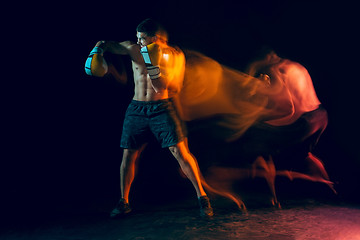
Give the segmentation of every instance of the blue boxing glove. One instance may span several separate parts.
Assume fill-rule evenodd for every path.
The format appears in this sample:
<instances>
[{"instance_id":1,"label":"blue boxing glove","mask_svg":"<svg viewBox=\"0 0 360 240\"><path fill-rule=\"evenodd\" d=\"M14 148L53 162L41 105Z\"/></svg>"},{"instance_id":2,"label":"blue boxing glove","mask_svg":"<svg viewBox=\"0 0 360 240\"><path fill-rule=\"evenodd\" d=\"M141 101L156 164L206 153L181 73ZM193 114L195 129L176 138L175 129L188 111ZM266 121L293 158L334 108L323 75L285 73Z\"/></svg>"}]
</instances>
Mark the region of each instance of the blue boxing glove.
<instances>
[{"instance_id":1,"label":"blue boxing glove","mask_svg":"<svg viewBox=\"0 0 360 240\"><path fill-rule=\"evenodd\" d=\"M87 75L93 76L102 77L107 73L108 69L107 63L103 57L103 49L99 47L94 47L94 48L90 53L85 63L85 71Z\"/></svg>"}]
</instances>

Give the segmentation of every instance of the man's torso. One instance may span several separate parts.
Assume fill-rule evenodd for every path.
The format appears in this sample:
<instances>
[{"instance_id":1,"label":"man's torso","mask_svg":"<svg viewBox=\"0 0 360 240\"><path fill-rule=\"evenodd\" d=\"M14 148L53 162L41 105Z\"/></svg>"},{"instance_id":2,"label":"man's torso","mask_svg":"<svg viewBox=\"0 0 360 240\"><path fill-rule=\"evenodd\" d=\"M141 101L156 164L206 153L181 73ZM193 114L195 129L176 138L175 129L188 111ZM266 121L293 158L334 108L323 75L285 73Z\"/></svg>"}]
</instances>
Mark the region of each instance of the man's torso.
<instances>
[{"instance_id":1,"label":"man's torso","mask_svg":"<svg viewBox=\"0 0 360 240\"><path fill-rule=\"evenodd\" d=\"M133 74L135 86L133 100L142 101L156 101L162 99L168 99L168 90L164 89L163 91L157 92L154 89L150 78L147 71L146 66L142 58L139 47L133 47L130 56L132 60L132 64ZM152 81L157 81L156 79Z\"/></svg>"}]
</instances>

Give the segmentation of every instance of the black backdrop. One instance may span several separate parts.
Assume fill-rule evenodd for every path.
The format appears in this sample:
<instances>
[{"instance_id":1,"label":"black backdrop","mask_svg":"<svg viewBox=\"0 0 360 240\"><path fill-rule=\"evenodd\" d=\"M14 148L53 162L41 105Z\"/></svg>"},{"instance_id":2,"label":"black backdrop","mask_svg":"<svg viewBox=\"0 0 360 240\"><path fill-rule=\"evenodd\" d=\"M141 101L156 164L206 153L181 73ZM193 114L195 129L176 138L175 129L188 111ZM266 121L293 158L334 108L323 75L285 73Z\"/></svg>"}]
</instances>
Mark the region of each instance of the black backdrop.
<instances>
[{"instance_id":1,"label":"black backdrop","mask_svg":"<svg viewBox=\"0 0 360 240\"><path fill-rule=\"evenodd\" d=\"M358 147L359 125L357 120L358 110L358 67L359 39L356 31L358 23L355 7L344 2L312 1L239 1L199 2L174 1L146 3L128 3L103 1L96 3L55 2L44 4L27 3L21 6L13 5L9 7L13 14L4 30L7 36L3 45L4 58L3 97L3 151L1 174L2 211L12 214L28 210L42 212L62 210L87 204L94 199L118 198L118 180L121 151L119 144L123 115L132 93L131 84L123 86L110 77L102 79L85 76L84 65L87 55L97 40L135 40L137 23L150 16L163 23L169 32L171 42L181 47L197 50L224 64L241 70L249 60L252 52L263 44L273 46L283 56L299 62L307 68L311 75L319 97L329 114L329 125L321 139L316 153L324 161L332 179L338 183L339 192L349 200L358 201L354 189L359 188L360 158ZM153 150L148 150L140 164L136 191L142 196L158 196L176 195L181 190L193 189L179 177L175 160L171 160L168 152L160 149L156 144L150 143ZM198 160L202 162L202 156L197 156ZM176 188L168 188L175 184Z\"/></svg>"}]
</instances>

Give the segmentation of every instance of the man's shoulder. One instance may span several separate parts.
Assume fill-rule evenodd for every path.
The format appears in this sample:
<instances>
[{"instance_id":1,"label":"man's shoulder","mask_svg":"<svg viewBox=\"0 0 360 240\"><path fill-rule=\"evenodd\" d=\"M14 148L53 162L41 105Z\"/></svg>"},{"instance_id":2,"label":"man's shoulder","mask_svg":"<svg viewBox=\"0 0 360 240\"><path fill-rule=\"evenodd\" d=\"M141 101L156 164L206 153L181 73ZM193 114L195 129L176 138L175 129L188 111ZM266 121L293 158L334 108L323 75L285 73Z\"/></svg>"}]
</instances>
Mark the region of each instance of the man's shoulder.
<instances>
[{"instance_id":1,"label":"man's shoulder","mask_svg":"<svg viewBox=\"0 0 360 240\"><path fill-rule=\"evenodd\" d=\"M130 51L136 51L136 50L140 51L140 46L137 44L131 41L123 41L125 42L121 42L121 46L122 45L128 49Z\"/></svg>"},{"instance_id":2,"label":"man's shoulder","mask_svg":"<svg viewBox=\"0 0 360 240\"><path fill-rule=\"evenodd\" d=\"M173 45L166 45L161 48L162 50L163 55L169 60L171 59L175 60L175 59L179 60L181 58L185 58L184 52L178 47Z\"/></svg>"},{"instance_id":3,"label":"man's shoulder","mask_svg":"<svg viewBox=\"0 0 360 240\"><path fill-rule=\"evenodd\" d=\"M129 41L127 42L123 42L126 44L124 45L127 49L128 53L133 60L135 60L139 58L140 56L141 58L140 47L139 45Z\"/></svg>"},{"instance_id":4,"label":"man's shoulder","mask_svg":"<svg viewBox=\"0 0 360 240\"><path fill-rule=\"evenodd\" d=\"M175 45L166 45L167 49L171 50L169 51L175 52L179 54L183 54L183 52L181 48Z\"/></svg>"}]
</instances>

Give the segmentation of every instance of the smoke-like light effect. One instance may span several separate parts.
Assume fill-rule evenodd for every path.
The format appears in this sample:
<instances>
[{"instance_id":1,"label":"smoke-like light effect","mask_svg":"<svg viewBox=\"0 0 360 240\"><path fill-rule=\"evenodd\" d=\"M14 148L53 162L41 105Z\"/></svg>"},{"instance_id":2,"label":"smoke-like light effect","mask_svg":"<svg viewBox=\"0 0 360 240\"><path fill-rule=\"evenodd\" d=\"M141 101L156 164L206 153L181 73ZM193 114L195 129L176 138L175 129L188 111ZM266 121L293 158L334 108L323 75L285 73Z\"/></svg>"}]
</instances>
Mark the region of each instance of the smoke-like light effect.
<instances>
[{"instance_id":1,"label":"smoke-like light effect","mask_svg":"<svg viewBox=\"0 0 360 240\"><path fill-rule=\"evenodd\" d=\"M272 196L271 201L272 205L281 208L280 204L277 198L275 187L275 180L277 176L283 176L289 178L291 181L295 179L301 179L316 182L325 183L336 195L336 191L333 186L333 182L331 182L322 162L316 157L313 154L309 153L306 159L310 172L308 173L303 173L295 171L285 170L277 170L271 157L266 161L262 156L258 156L250 168L243 168L221 167L215 166L210 168L208 171L207 181L217 189L225 189L230 195L232 192L232 187L235 181L259 177L265 179L269 187Z\"/></svg>"},{"instance_id":2,"label":"smoke-like light effect","mask_svg":"<svg viewBox=\"0 0 360 240\"><path fill-rule=\"evenodd\" d=\"M178 109L183 120L188 121L210 118L217 116L223 116L222 120L217 123L218 125L232 130L233 136L227 136L227 138L236 138L242 134L266 112L267 98L264 94L258 94L258 89L265 87L264 83L259 79L222 65L214 60L195 51L185 51L186 61L186 67L184 81L181 91L178 96L179 105Z\"/></svg>"},{"instance_id":3,"label":"smoke-like light effect","mask_svg":"<svg viewBox=\"0 0 360 240\"><path fill-rule=\"evenodd\" d=\"M281 126L288 125L294 122L303 114L317 109L320 104L320 102L317 96L310 76L307 70L301 65L292 61L278 57L274 52L271 52L262 60L252 63L249 68L249 75L256 76L260 74L266 74L270 80L270 86L267 91L262 92L267 95L269 100L269 107L272 111L271 119L268 123L275 126Z\"/></svg>"},{"instance_id":4,"label":"smoke-like light effect","mask_svg":"<svg viewBox=\"0 0 360 240\"><path fill-rule=\"evenodd\" d=\"M218 129L217 137L222 141L231 142L233 147L232 151L245 151L252 157L252 167L248 169L235 167L213 166L208 171L207 177L211 185L202 177L203 186L210 191L233 200L242 209L246 209L240 197L232 191L231 186L236 180L251 177L261 177L266 179L273 197L272 203L280 207L276 197L275 186L275 176L285 176L290 179L299 178L327 184L335 192L333 184L329 179L323 164L320 160L310 153L327 125L327 114L325 110L319 109L320 103L315 91L310 75L302 65L279 57L273 53L262 60L252 63L247 74L225 66L199 52L187 50L183 53L180 49L162 45L161 73L168 78L169 97L173 98L180 116L185 121L201 120L202 123L211 121L211 130ZM277 153L301 144L305 145L304 159L311 170L308 174L288 170L277 169ZM231 160L235 163L245 161L240 158ZM288 156L287 160L291 166L292 156Z\"/></svg>"},{"instance_id":5,"label":"smoke-like light effect","mask_svg":"<svg viewBox=\"0 0 360 240\"><path fill-rule=\"evenodd\" d=\"M222 182L221 186L217 184L217 189L221 189L231 194L231 186L235 180L250 176L265 178L273 195L272 204L280 207L275 190L275 177L281 175L290 179L299 178L311 181L325 183L336 193L324 167L323 163L310 152L316 144L327 125L327 112L319 107L320 102L317 96L309 73L303 66L295 62L280 58L273 52L264 59L253 63L249 68L249 75L222 65L214 60L194 51L185 51L186 61L186 69L183 87L178 97L181 115L185 121L211 118L215 116L222 116L217 118L215 126L229 134L217 134L225 141L236 141L240 138L239 145L245 132L252 141L247 142L246 148L240 148L253 154L253 166L250 170L237 168L214 167L210 169L212 173L212 183ZM275 166L277 159L272 159L272 154L288 150L297 145L304 145L304 153L293 152L292 155L300 155L305 153L303 161L307 161L308 166L311 171L307 174L288 170L277 170ZM294 161L289 155L286 161ZM240 162L245 159L233 159ZM247 132L250 127L252 131Z\"/></svg>"},{"instance_id":6,"label":"smoke-like light effect","mask_svg":"<svg viewBox=\"0 0 360 240\"><path fill-rule=\"evenodd\" d=\"M182 51L176 47L169 46L166 44L161 44L161 51L162 57L160 63L160 70L162 75L167 81L167 88L169 91L169 96L171 97L175 95L180 92L183 83L185 68L185 59L184 55Z\"/></svg>"}]
</instances>

